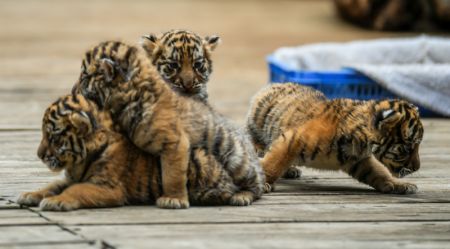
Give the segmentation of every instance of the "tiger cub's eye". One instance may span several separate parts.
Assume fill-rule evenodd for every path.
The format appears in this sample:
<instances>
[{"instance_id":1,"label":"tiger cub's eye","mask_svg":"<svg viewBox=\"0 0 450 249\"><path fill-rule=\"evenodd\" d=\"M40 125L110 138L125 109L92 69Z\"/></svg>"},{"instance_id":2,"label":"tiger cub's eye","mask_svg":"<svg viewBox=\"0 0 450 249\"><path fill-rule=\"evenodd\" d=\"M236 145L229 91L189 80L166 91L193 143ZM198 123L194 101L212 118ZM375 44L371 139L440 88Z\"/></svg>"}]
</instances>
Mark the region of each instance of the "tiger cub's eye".
<instances>
[{"instance_id":1,"label":"tiger cub's eye","mask_svg":"<svg viewBox=\"0 0 450 249\"><path fill-rule=\"evenodd\" d=\"M178 63L174 62L170 62L172 63L168 63L168 67L173 70L175 70L179 68L179 67Z\"/></svg>"},{"instance_id":2,"label":"tiger cub's eye","mask_svg":"<svg viewBox=\"0 0 450 249\"><path fill-rule=\"evenodd\" d=\"M201 61L196 61L193 66L194 66L195 69L199 69L203 67L203 62Z\"/></svg>"}]
</instances>

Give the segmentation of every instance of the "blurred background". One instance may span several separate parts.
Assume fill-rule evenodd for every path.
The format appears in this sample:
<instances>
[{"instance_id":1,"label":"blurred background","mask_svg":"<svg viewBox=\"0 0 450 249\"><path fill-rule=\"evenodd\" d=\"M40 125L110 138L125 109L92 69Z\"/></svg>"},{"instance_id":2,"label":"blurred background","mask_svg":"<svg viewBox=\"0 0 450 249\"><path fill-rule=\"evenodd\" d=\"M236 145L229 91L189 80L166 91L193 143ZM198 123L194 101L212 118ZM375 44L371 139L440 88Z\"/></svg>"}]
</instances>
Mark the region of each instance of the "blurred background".
<instances>
[{"instance_id":1,"label":"blurred background","mask_svg":"<svg viewBox=\"0 0 450 249\"><path fill-rule=\"evenodd\" d=\"M293 46L317 42L344 41L385 37L411 36L426 32L430 34L447 35L443 25L439 26L418 24L410 25L403 32L383 31L383 26L368 25L367 17L364 24L356 25L339 18L333 1L319 0L162 0L119 1L93 0L70 1L66 0L42 0L38 1L24 0L1 0L0 8L0 109L4 115L0 123L0 128L39 128L42 114L46 106L60 95L68 93L78 76L82 53L91 46L105 39L118 39L130 42L138 42L141 36L148 33L158 33L173 29L188 29L203 36L215 34L222 38L222 42L213 54L214 71L209 83L210 101L218 110L242 124L244 120L250 98L254 93L268 82L268 72L266 56L281 46ZM344 13L349 21L358 22L360 19L348 18L351 13ZM351 1L339 1L344 5Z\"/></svg>"}]
</instances>

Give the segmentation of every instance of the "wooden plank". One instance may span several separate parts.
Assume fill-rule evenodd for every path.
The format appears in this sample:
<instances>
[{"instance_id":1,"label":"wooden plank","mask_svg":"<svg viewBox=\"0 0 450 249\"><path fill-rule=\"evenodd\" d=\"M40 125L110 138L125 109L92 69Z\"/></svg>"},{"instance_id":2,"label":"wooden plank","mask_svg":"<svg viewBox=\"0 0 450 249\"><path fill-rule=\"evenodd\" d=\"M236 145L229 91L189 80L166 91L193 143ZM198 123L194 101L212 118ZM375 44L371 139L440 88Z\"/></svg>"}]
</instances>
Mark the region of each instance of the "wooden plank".
<instances>
[{"instance_id":1,"label":"wooden plank","mask_svg":"<svg viewBox=\"0 0 450 249\"><path fill-rule=\"evenodd\" d=\"M169 210L159 209L153 206L134 206L119 208L113 208L82 210L67 213L49 212L42 212L42 215L53 221L67 225L80 224L167 224L192 223L198 224L209 223L237 223L286 222L304 222L313 221L317 222L370 221L450 221L450 204L441 203L437 204L433 203L377 204L355 204L343 203L339 204L331 203L329 204L316 204L256 205L245 207L195 207L185 210Z\"/></svg>"},{"instance_id":2,"label":"wooden plank","mask_svg":"<svg viewBox=\"0 0 450 249\"><path fill-rule=\"evenodd\" d=\"M70 241L66 242L55 242L49 243L45 242L41 243L25 243L7 244L3 246L0 245L0 248L17 249L61 249L61 248L65 249L69 249L102 248L108 248L106 247L101 247L103 246L101 242L96 243L94 242L73 241Z\"/></svg>"},{"instance_id":3,"label":"wooden plank","mask_svg":"<svg viewBox=\"0 0 450 249\"><path fill-rule=\"evenodd\" d=\"M33 212L27 209L0 209L0 227L6 226L29 225L41 225L50 224L53 222L50 222L46 219L35 212Z\"/></svg>"},{"instance_id":4,"label":"wooden plank","mask_svg":"<svg viewBox=\"0 0 450 249\"><path fill-rule=\"evenodd\" d=\"M73 234L60 228L59 226L53 225L44 225L42 226L0 226L0 247L25 246L43 245L52 244L69 244L86 244L90 241L87 241L81 237Z\"/></svg>"},{"instance_id":5,"label":"wooden plank","mask_svg":"<svg viewBox=\"0 0 450 249\"><path fill-rule=\"evenodd\" d=\"M0 210L3 209L15 209L19 208L19 205L15 204L17 203L12 202L9 200L5 198L0 196Z\"/></svg>"},{"instance_id":6,"label":"wooden plank","mask_svg":"<svg viewBox=\"0 0 450 249\"><path fill-rule=\"evenodd\" d=\"M163 224L151 225L140 225L86 226L70 226L70 228L91 239L106 239L112 246L132 248L144 248L150 244L154 247L177 248L298 248L325 248L379 248L384 245L388 248L400 247L415 248L437 248L444 247L450 243L450 239L448 235L450 231L450 222L444 222L435 223L429 222L407 222L397 223L393 222L375 223L364 223L360 222L354 223L290 223L236 224L200 224L192 225L188 224L172 225ZM417 234L427 234L418 238Z\"/></svg>"},{"instance_id":7,"label":"wooden plank","mask_svg":"<svg viewBox=\"0 0 450 249\"><path fill-rule=\"evenodd\" d=\"M315 239L307 240L302 240L292 237L285 240L275 240L265 237L255 240L248 240L246 237L239 240L211 240L207 237L185 240L181 240L172 237L168 237L153 240L145 239L136 239L122 240L118 238L111 239L109 243L118 248L141 249L146 249L153 245L170 249L173 248L198 249L196 248L235 249L270 248L296 249L300 248L305 249L330 249L341 248L358 249L362 248L369 249L389 248L430 249L439 249L448 248L449 241L429 241L425 240L403 241L351 241L339 239L335 240L319 240Z\"/></svg>"}]
</instances>

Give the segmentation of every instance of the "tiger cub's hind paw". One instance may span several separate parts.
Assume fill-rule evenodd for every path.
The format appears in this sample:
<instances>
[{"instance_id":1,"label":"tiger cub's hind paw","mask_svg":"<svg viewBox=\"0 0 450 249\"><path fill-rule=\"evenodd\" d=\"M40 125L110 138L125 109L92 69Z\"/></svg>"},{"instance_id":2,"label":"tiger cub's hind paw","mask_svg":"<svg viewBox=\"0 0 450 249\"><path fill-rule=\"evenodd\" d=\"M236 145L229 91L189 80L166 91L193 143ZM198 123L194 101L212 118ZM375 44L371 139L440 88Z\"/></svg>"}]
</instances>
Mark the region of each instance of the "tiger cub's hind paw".
<instances>
[{"instance_id":1,"label":"tiger cub's hind paw","mask_svg":"<svg viewBox=\"0 0 450 249\"><path fill-rule=\"evenodd\" d=\"M301 177L302 173L301 169L295 166L288 168L288 170L284 173L283 178L288 179L299 179Z\"/></svg>"},{"instance_id":2,"label":"tiger cub's hind paw","mask_svg":"<svg viewBox=\"0 0 450 249\"><path fill-rule=\"evenodd\" d=\"M189 208L189 202L187 199L183 199L171 197L159 197L156 202L156 204L159 208L172 209L185 209Z\"/></svg>"},{"instance_id":3,"label":"tiger cub's hind paw","mask_svg":"<svg viewBox=\"0 0 450 249\"><path fill-rule=\"evenodd\" d=\"M248 191L241 191L243 192L238 192L231 197L230 201L230 205L237 206L246 206L251 205L254 200L254 195L252 192Z\"/></svg>"}]
</instances>

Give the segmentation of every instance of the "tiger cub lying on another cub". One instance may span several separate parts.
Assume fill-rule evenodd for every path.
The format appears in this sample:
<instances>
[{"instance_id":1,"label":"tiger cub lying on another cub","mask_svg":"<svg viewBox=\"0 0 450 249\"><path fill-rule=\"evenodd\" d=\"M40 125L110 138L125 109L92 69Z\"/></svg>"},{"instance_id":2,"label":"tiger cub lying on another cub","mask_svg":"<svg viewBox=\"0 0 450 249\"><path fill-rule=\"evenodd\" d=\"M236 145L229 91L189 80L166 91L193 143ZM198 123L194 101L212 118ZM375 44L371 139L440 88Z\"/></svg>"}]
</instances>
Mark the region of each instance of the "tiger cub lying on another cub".
<instances>
[{"instance_id":1,"label":"tiger cub lying on another cub","mask_svg":"<svg viewBox=\"0 0 450 249\"><path fill-rule=\"evenodd\" d=\"M358 101L347 99L328 100L322 93L311 88L291 83L285 84L274 84L262 90L254 96L247 120L247 126L256 147L266 152L261 162L266 175L266 192L270 191L274 183L288 167L295 163L299 165L320 169L344 171L359 181L369 185L383 193L410 194L417 192L417 187L413 184L401 181L394 177L402 177L419 169L420 165L419 154L419 145L423 136L423 127L419 117L418 109L410 103L400 100L366 101Z\"/></svg>"},{"instance_id":2,"label":"tiger cub lying on another cub","mask_svg":"<svg viewBox=\"0 0 450 249\"><path fill-rule=\"evenodd\" d=\"M59 99L46 110L43 120L42 130L43 136L38 151L39 158L53 171L65 170L65 178L55 182L36 192L23 193L18 199L18 203L31 206L39 205L42 210L66 211L84 208L121 206L125 204L140 203L154 203L156 199L162 195L162 170L159 158L145 153L132 144L126 137L114 130L114 126L109 112L99 110L95 103L86 99L81 95L69 95ZM201 147L190 151L190 159L187 171L187 185L190 202L200 205L248 205L250 200L242 201L239 195L241 188L223 166L219 164L212 153L208 155ZM250 172L242 172L245 176L242 181L258 183L258 178Z\"/></svg>"}]
</instances>

